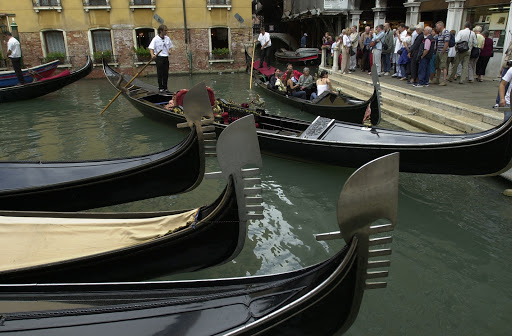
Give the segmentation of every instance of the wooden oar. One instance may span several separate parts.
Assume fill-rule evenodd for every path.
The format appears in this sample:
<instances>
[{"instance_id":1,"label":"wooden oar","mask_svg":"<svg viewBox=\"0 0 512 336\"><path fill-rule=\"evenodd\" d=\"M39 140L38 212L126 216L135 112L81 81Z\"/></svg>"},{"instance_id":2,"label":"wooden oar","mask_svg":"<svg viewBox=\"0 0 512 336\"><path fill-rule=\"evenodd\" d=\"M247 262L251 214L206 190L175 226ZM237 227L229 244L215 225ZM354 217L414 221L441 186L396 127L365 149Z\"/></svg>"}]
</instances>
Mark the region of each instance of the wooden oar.
<instances>
[{"instance_id":1,"label":"wooden oar","mask_svg":"<svg viewBox=\"0 0 512 336\"><path fill-rule=\"evenodd\" d=\"M125 84L124 88L128 87L130 85L132 81L136 79L139 74L150 64L153 59L152 59L148 61L134 77L126 84ZM108 108L118 97L122 92L122 90L120 90L116 95L102 111L101 111L100 115L102 115ZM161 50L155 55L158 56L162 50Z\"/></svg>"},{"instance_id":2,"label":"wooden oar","mask_svg":"<svg viewBox=\"0 0 512 336\"><path fill-rule=\"evenodd\" d=\"M250 83L250 88L252 91L252 82L253 72L254 62L255 48L256 42L253 43L253 48L251 62L251 66Z\"/></svg>"}]
</instances>

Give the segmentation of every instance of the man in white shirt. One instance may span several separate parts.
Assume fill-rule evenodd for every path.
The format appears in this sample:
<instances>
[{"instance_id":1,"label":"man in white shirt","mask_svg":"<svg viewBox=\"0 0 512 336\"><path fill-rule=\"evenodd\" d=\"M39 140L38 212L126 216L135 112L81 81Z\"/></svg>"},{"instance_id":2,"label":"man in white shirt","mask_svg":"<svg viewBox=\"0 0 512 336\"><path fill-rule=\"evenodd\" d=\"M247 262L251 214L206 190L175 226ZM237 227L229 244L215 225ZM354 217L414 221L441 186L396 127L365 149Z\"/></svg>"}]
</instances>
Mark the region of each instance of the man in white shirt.
<instances>
[{"instance_id":1,"label":"man in white shirt","mask_svg":"<svg viewBox=\"0 0 512 336\"><path fill-rule=\"evenodd\" d=\"M358 27L354 25L351 29L350 37L352 52L353 50L353 55L350 55L350 62L349 71L354 71L356 70L357 60L357 52L359 36L358 31Z\"/></svg>"},{"instance_id":2,"label":"man in white shirt","mask_svg":"<svg viewBox=\"0 0 512 336\"><path fill-rule=\"evenodd\" d=\"M168 90L167 83L168 83L169 63L170 50L174 47L173 43L167 35L168 29L166 25L160 25L157 30L157 36L154 37L150 43L148 48L150 52L152 59L155 59L156 65L159 90L160 93L171 94Z\"/></svg>"},{"instance_id":3,"label":"man in white shirt","mask_svg":"<svg viewBox=\"0 0 512 336\"><path fill-rule=\"evenodd\" d=\"M500 99L499 106L502 107L510 107L510 97L512 86L512 85L508 85L512 80L512 66L506 73L503 77L499 87L499 95ZM509 110L505 112L505 117L504 119L505 121L512 116L512 112Z\"/></svg>"},{"instance_id":4,"label":"man in white shirt","mask_svg":"<svg viewBox=\"0 0 512 336\"><path fill-rule=\"evenodd\" d=\"M16 85L21 85L26 84L22 73L21 66L21 49L19 41L13 37L11 32L5 32L4 37L7 43L7 55L11 60L12 64L18 80L18 84Z\"/></svg>"},{"instance_id":5,"label":"man in white shirt","mask_svg":"<svg viewBox=\"0 0 512 336\"><path fill-rule=\"evenodd\" d=\"M468 65L472 47L477 45L477 41L476 35L471 29L471 23L467 22L466 23L463 30L461 30L456 34L455 39L456 56L451 68L451 73L448 79L451 83L454 79L459 65L462 61L462 73L458 84L464 84L465 79L468 77ZM468 49L464 51L459 50L459 44L466 41Z\"/></svg>"},{"instance_id":6,"label":"man in white shirt","mask_svg":"<svg viewBox=\"0 0 512 336\"><path fill-rule=\"evenodd\" d=\"M265 58L267 58L267 66L269 70L270 68L270 51L271 43L270 34L265 32L265 28L262 26L260 29L260 33L257 40L254 41L254 43L259 42L261 46L261 54L259 68L262 68L264 64Z\"/></svg>"}]
</instances>

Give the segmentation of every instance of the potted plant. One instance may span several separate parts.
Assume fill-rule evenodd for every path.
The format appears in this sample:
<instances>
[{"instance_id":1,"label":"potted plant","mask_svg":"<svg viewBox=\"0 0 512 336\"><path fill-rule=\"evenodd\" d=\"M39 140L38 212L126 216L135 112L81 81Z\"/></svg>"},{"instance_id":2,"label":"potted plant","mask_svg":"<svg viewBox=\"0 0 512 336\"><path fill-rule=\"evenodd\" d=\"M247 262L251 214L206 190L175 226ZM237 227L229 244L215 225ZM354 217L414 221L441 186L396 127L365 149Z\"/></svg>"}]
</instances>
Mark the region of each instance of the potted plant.
<instances>
[{"instance_id":1,"label":"potted plant","mask_svg":"<svg viewBox=\"0 0 512 336\"><path fill-rule=\"evenodd\" d=\"M143 47L139 47L137 48L133 47L134 51L138 61L141 62L148 62L151 58L150 50Z\"/></svg>"},{"instance_id":2,"label":"potted plant","mask_svg":"<svg viewBox=\"0 0 512 336\"><path fill-rule=\"evenodd\" d=\"M212 50L212 54L214 58L219 59L224 59L228 57L229 55L229 48L215 48Z\"/></svg>"},{"instance_id":3,"label":"potted plant","mask_svg":"<svg viewBox=\"0 0 512 336\"><path fill-rule=\"evenodd\" d=\"M59 52L52 52L47 54L46 61L49 62L55 60L59 60L59 64L63 64L65 60L66 56L65 53Z\"/></svg>"},{"instance_id":4,"label":"potted plant","mask_svg":"<svg viewBox=\"0 0 512 336\"><path fill-rule=\"evenodd\" d=\"M105 50L107 51L95 51L93 54L93 58L95 63L102 63L102 59L104 58L109 64L112 60L112 52L109 50Z\"/></svg>"}]
</instances>

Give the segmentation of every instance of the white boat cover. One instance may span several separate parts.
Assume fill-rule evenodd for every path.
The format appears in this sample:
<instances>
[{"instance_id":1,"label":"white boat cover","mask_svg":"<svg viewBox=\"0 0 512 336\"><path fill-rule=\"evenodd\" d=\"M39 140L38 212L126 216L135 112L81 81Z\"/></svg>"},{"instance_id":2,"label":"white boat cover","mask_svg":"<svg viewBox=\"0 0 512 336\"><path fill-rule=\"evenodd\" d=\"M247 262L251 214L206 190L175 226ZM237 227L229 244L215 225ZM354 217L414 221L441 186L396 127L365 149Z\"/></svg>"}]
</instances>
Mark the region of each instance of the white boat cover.
<instances>
[{"instance_id":1,"label":"white boat cover","mask_svg":"<svg viewBox=\"0 0 512 336\"><path fill-rule=\"evenodd\" d=\"M144 243L166 235L195 222L195 217L199 209L195 209L180 214L158 217L135 219L60 218L14 217L0 216L0 271L16 269L62 261L120 249L134 245Z\"/></svg>"}]
</instances>

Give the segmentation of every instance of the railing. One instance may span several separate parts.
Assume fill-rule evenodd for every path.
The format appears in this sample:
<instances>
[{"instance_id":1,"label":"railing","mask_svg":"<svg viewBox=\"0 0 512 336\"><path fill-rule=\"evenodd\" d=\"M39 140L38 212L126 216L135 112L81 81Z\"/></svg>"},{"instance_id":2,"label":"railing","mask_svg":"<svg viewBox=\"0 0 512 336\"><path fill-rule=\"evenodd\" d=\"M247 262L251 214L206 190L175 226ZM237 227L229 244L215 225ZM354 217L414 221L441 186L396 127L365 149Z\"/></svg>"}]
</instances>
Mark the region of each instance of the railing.
<instances>
[{"instance_id":1,"label":"railing","mask_svg":"<svg viewBox=\"0 0 512 336\"><path fill-rule=\"evenodd\" d=\"M40 10L56 10L61 13L62 9L61 0L34 0L33 3L33 7L37 14Z\"/></svg>"},{"instance_id":2,"label":"railing","mask_svg":"<svg viewBox=\"0 0 512 336\"><path fill-rule=\"evenodd\" d=\"M84 0L83 3L84 10L87 12L92 9L106 9L108 12L111 9L110 0Z\"/></svg>"},{"instance_id":3,"label":"railing","mask_svg":"<svg viewBox=\"0 0 512 336\"><path fill-rule=\"evenodd\" d=\"M207 0L207 8L210 10L212 10L212 8L226 8L229 10L231 10L231 0Z\"/></svg>"},{"instance_id":4,"label":"railing","mask_svg":"<svg viewBox=\"0 0 512 336\"><path fill-rule=\"evenodd\" d=\"M151 9L154 11L156 7L155 0L130 0L129 4L129 8L133 11L135 9Z\"/></svg>"}]
</instances>

